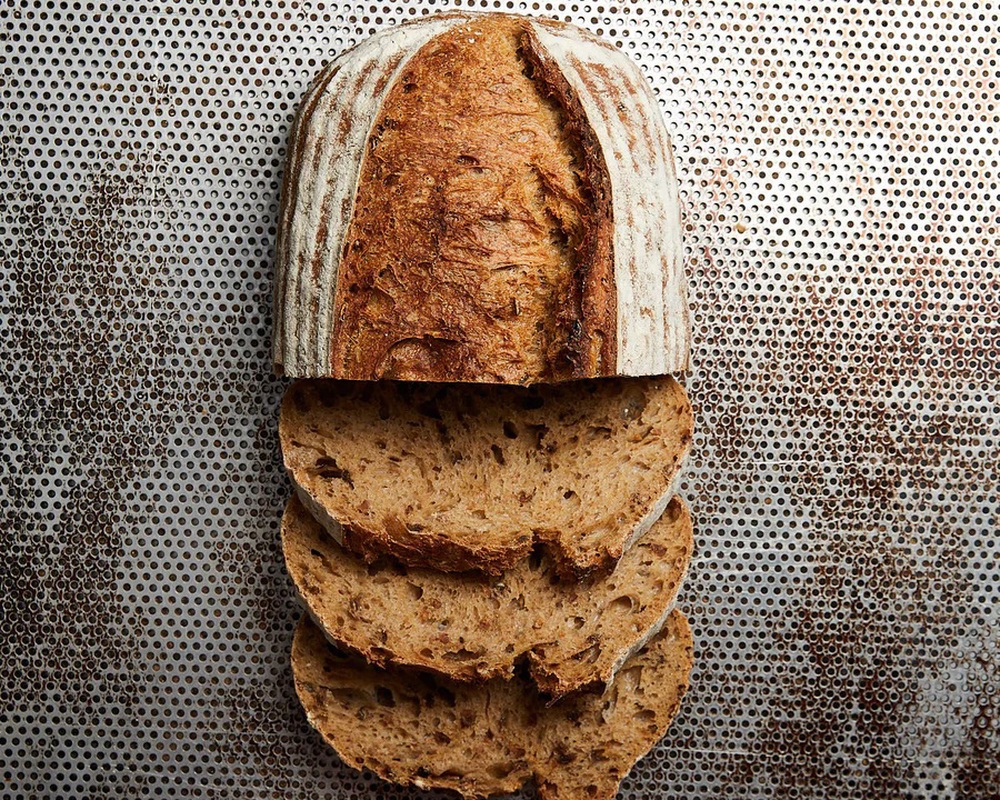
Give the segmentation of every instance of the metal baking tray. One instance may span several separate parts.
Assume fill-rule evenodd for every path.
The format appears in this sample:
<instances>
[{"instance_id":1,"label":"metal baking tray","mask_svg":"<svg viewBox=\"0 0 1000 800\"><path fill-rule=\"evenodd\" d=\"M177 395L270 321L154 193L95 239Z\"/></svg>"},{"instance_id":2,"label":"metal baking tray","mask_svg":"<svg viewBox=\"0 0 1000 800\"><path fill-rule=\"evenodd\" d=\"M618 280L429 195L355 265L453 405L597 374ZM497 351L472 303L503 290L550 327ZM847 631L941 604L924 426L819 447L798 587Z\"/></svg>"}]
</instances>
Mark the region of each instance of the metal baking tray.
<instances>
[{"instance_id":1,"label":"metal baking tray","mask_svg":"<svg viewBox=\"0 0 1000 800\"><path fill-rule=\"evenodd\" d=\"M271 276L278 188L292 113L311 75L338 52L382 27L452 6L559 16L611 38L638 61L654 84L677 149L696 341L695 370L686 382L697 414L698 436L682 490L696 517L698 549L681 602L696 632L694 685L667 737L624 781L623 798L996 798L1000 792L1000 639L998 632L1000 449L1000 19L995 5L957 2L693 0L592 2L10 2L0 7L0 432L0 798L323 798L418 797L345 769L309 728L294 698L287 655L297 610L276 544L279 515L290 492L276 449L277 407L286 383L272 376L269 357Z\"/></svg>"}]
</instances>

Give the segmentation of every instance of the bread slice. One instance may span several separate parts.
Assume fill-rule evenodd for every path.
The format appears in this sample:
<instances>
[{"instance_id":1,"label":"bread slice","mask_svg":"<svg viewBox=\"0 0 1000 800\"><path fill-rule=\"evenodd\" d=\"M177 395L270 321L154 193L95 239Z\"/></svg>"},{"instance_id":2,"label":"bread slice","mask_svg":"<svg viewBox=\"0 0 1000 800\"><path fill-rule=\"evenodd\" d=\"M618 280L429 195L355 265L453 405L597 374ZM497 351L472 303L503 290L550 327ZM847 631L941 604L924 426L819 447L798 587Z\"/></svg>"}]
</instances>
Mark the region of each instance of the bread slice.
<instances>
[{"instance_id":1,"label":"bread slice","mask_svg":"<svg viewBox=\"0 0 1000 800\"><path fill-rule=\"evenodd\" d=\"M304 504L339 542L372 560L389 553L408 566L424 566L446 571L480 570L496 576L527 556L537 543L550 553L561 576L577 576L612 568L625 550L658 519L674 492L674 484L692 438L692 409L681 386L671 378L621 378L529 387L383 382L357 383L328 380L298 381L289 388L281 409L280 436L284 462Z\"/></svg>"},{"instance_id":2,"label":"bread slice","mask_svg":"<svg viewBox=\"0 0 1000 800\"><path fill-rule=\"evenodd\" d=\"M359 653L376 665L398 664L423 668L462 681L512 676L515 664L526 657L533 680L553 699L582 688L604 688L624 661L658 631L672 608L693 549L692 520L683 502L675 496L658 522L625 554L611 574L578 582L559 582L549 557L530 556L493 580L478 573L446 573L425 569L408 569L387 558L367 567L362 560L336 544L295 497L290 502L283 517L281 535L287 570L312 617L332 641Z\"/></svg>"},{"instance_id":3,"label":"bread slice","mask_svg":"<svg viewBox=\"0 0 1000 800\"><path fill-rule=\"evenodd\" d=\"M628 661L613 684L603 695L578 694L549 707L526 680L493 680L483 684L460 683L398 668L382 670L334 648L307 616L298 625L291 652L296 690L310 722L348 765L357 769L366 768L387 780L421 787L451 789L468 798L511 792L533 780L541 800L612 800L624 775L664 734L687 688L692 661L692 635L685 617L676 610L670 614L663 631Z\"/></svg>"}]
</instances>

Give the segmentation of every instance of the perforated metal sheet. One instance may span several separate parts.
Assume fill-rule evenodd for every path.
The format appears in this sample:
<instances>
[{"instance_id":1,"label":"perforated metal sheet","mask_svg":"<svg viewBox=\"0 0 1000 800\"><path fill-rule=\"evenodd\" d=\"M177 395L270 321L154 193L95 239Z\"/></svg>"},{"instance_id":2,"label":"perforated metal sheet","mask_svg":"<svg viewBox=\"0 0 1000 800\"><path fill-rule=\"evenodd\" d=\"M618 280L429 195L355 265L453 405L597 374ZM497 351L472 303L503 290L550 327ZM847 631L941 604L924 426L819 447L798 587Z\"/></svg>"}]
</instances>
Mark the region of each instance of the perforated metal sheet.
<instances>
[{"instance_id":1,"label":"perforated metal sheet","mask_svg":"<svg viewBox=\"0 0 1000 800\"><path fill-rule=\"evenodd\" d=\"M682 601L697 633L695 684L668 737L623 785L623 797L749 798L997 797L1000 792L1000 641L998 634L1000 443L1000 139L1000 20L994 3L954 2L638 1L626 3L455 3L555 15L606 34L639 60L653 81L677 145L696 329L696 371L688 382L701 429L683 492L695 510L700 545ZM275 540L288 489L276 449L276 414L284 384L270 375L270 274L278 188L290 118L309 76L340 50L395 20L444 8L447 3L339 2L137 4L8 2L1 7L0 346L3 352L0 610L0 798L226 798L411 796L345 770L309 730L294 699L286 656L296 609Z\"/></svg>"}]
</instances>

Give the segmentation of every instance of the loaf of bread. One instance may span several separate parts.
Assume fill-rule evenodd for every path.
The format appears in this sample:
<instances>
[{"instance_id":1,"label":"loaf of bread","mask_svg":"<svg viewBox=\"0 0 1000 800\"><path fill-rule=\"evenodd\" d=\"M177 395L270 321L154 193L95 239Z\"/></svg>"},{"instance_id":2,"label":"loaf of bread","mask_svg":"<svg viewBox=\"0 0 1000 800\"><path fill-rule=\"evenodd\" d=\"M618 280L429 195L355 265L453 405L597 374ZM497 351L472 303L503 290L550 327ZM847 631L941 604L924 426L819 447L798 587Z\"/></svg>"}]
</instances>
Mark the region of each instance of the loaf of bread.
<instances>
[{"instance_id":1,"label":"loaf of bread","mask_svg":"<svg viewBox=\"0 0 1000 800\"><path fill-rule=\"evenodd\" d=\"M552 20L464 12L433 16L385 30L336 58L317 76L301 104L293 127L282 195L277 244L274 360L277 371L287 376L514 383L525 384L601 376L667 374L688 369L690 342L675 166L666 128L654 95L637 65L616 47L580 29Z\"/></svg>"},{"instance_id":2,"label":"loaf of bread","mask_svg":"<svg viewBox=\"0 0 1000 800\"><path fill-rule=\"evenodd\" d=\"M340 543L372 560L389 553L408 566L429 567L444 571L478 570L496 575L528 556L537 544L550 554L560 575L581 577L593 571L611 569L626 549L656 521L674 493L675 482L692 440L692 413L683 388L672 378L616 378L534 387L320 380L297 381L287 392L282 406L279 431L285 465L303 503Z\"/></svg>"},{"instance_id":3,"label":"loaf of bread","mask_svg":"<svg viewBox=\"0 0 1000 800\"><path fill-rule=\"evenodd\" d=\"M289 503L282 521L281 537L287 569L312 617L332 641L364 656L371 664L416 666L462 681L512 677L515 665L526 659L531 676L542 692L555 699L578 690L604 688L628 657L660 629L673 605L693 549L691 517L682 501L674 497L661 519L624 555L612 573L580 582L559 581L548 557L532 556L493 580L476 573L447 573L425 569L407 569L390 558L368 565L335 543L296 498Z\"/></svg>"},{"instance_id":4,"label":"loaf of bread","mask_svg":"<svg viewBox=\"0 0 1000 800\"><path fill-rule=\"evenodd\" d=\"M292 661L296 690L310 722L348 765L367 769L387 780L421 787L451 789L468 798L512 792L533 781L542 800L614 800L620 782L633 764L657 742L678 710L692 666L692 640L687 621L679 611L672 612L662 632L627 662L612 685L602 695L584 694L568 698L550 707L524 679L493 680L483 684L461 683L397 668L382 670L334 648L307 616L298 626L293 643Z\"/></svg>"}]
</instances>

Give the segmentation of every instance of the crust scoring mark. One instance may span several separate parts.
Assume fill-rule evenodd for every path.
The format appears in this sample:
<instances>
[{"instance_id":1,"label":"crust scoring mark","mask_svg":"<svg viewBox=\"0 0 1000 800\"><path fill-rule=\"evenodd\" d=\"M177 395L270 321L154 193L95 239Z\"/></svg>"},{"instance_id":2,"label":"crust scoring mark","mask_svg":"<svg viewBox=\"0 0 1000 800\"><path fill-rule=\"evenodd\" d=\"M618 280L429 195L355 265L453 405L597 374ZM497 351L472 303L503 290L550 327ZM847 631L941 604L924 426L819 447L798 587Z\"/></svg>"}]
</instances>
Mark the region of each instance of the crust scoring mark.
<instances>
[{"instance_id":1,"label":"crust scoring mark","mask_svg":"<svg viewBox=\"0 0 1000 800\"><path fill-rule=\"evenodd\" d=\"M615 280L617 296L617 373L629 375L658 374L689 369L689 321L680 226L679 194L671 145L658 104L638 66L624 54L585 31L546 21L533 21L532 28L535 36L572 86L601 145L613 189ZM633 131L637 127L645 131L642 140L637 140Z\"/></svg>"},{"instance_id":2,"label":"crust scoring mark","mask_svg":"<svg viewBox=\"0 0 1000 800\"><path fill-rule=\"evenodd\" d=\"M275 362L280 369L289 375L318 376L327 372L333 315L333 301L344 234L353 213L354 199L366 144L384 99L410 58L426 41L466 19L464 15L453 15L392 28L367 40L338 57L313 84L293 126L291 159L287 168L281 214L281 238L277 250Z\"/></svg>"}]
</instances>

